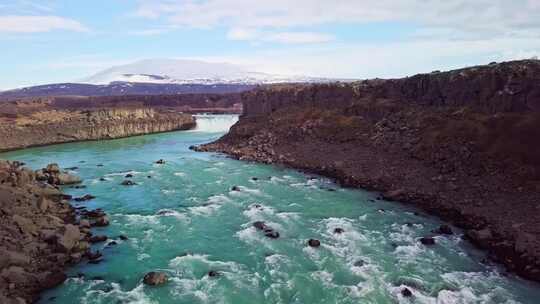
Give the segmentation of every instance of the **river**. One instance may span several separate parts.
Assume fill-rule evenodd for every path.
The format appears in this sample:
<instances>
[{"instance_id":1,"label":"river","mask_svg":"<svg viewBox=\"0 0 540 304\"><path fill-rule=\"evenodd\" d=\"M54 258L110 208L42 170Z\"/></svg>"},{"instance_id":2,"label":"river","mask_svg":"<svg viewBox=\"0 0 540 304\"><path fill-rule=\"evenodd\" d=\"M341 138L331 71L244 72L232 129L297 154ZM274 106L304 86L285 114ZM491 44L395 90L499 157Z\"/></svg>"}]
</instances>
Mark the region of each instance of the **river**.
<instances>
[{"instance_id":1,"label":"river","mask_svg":"<svg viewBox=\"0 0 540 304\"><path fill-rule=\"evenodd\" d=\"M66 193L76 196L92 193L97 199L80 204L90 209L103 208L111 218L111 226L95 229L93 234L107 234L110 240L92 247L103 252L105 261L97 265L82 263L69 270L69 279L61 286L43 294L42 303L225 303L238 304L289 303L304 304L327 303L540 303L540 286L504 273L498 266L481 263L486 254L476 250L461 238L462 232L456 228L453 236L436 236L435 246L423 246L418 240L440 225L440 221L402 204L375 200L377 193L341 188L328 179L274 166L237 161L218 154L193 152L187 147L218 139L237 120L236 116L206 116L198 116L199 126L196 130L158 134L114 140L64 144L3 153L0 157L25 161L31 168L40 168L55 161L63 167L79 167L72 172L83 178L86 189L65 188ZM156 270L169 274L169 283L160 287L148 287L141 282L144 274ZM281 235L276 239L268 238L251 224L261 220ZM131 173L137 185L128 187L119 184ZM318 249L307 246L307 239L321 240ZM404 297L401 292L405 287L412 291L413 297ZM208 276L210 270L220 274L215 277ZM160 159L167 161L162 165L154 163ZM118 239L119 234L127 236L128 240ZM344 229L342 233L336 233L336 228Z\"/></svg>"}]
</instances>

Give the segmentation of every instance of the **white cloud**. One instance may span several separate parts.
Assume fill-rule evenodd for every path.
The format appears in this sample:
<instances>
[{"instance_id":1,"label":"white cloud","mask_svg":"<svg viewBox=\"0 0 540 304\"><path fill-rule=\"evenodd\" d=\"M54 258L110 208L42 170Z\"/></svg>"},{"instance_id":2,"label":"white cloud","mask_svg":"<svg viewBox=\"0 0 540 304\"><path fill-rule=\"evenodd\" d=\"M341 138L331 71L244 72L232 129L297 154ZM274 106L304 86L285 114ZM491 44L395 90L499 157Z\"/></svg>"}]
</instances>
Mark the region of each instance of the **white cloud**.
<instances>
[{"instance_id":1,"label":"white cloud","mask_svg":"<svg viewBox=\"0 0 540 304\"><path fill-rule=\"evenodd\" d=\"M477 41L455 40L448 40L440 39L429 41L390 42L384 43L344 43L326 44L315 47L297 47L280 50L263 50L244 55L228 56L200 57L196 59L244 64L252 69L269 73L344 78L391 78L402 77L435 70L446 70L481 64L486 64L492 61L503 61L519 59L527 59L540 54L540 40L532 40L524 38L497 38L497 39Z\"/></svg>"},{"instance_id":2,"label":"white cloud","mask_svg":"<svg viewBox=\"0 0 540 304\"><path fill-rule=\"evenodd\" d=\"M481 38L487 38L493 35L521 35L540 31L540 0L477 0L473 1L463 0L430 1L422 0L380 0L376 1L366 0L298 0L294 1L286 0L261 1L241 0L144 0L139 2L136 14L143 17L154 18L164 18L172 25L200 28L211 28L222 26L233 28L282 28L301 27L339 23L344 24L354 24L374 22L407 22L429 29L442 29L454 31L455 35L462 34L481 33Z\"/></svg>"},{"instance_id":3,"label":"white cloud","mask_svg":"<svg viewBox=\"0 0 540 304\"><path fill-rule=\"evenodd\" d=\"M299 44L318 43L329 42L335 40L334 36L322 33L310 32L280 32L264 31L252 29L238 28L232 28L227 34L227 38L230 40L259 42L275 42L285 44Z\"/></svg>"},{"instance_id":4,"label":"white cloud","mask_svg":"<svg viewBox=\"0 0 540 304\"><path fill-rule=\"evenodd\" d=\"M8 15L6 16L0 16L0 32L17 33L30 33L47 32L55 30L63 30L79 32L87 32L90 30L76 20L55 16L30 16Z\"/></svg>"}]
</instances>

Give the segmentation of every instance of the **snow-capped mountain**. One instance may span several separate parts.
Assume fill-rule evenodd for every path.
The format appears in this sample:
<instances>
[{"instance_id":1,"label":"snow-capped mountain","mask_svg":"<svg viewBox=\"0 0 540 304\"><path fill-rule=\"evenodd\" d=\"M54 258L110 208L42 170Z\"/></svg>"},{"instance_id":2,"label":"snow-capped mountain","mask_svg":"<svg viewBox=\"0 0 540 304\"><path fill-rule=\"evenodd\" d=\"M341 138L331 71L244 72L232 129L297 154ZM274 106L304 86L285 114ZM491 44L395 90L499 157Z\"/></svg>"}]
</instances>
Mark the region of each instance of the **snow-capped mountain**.
<instances>
[{"instance_id":1,"label":"snow-capped mountain","mask_svg":"<svg viewBox=\"0 0 540 304\"><path fill-rule=\"evenodd\" d=\"M139 61L129 64L113 67L98 73L81 81L81 82L91 84L107 84L115 82L149 83L170 84L263 84L293 82L317 82L324 81L324 79L299 76L291 76L277 75L251 71L241 66L227 63L215 63L193 60L165 59L151 59Z\"/></svg>"},{"instance_id":2,"label":"snow-capped mountain","mask_svg":"<svg viewBox=\"0 0 540 304\"><path fill-rule=\"evenodd\" d=\"M163 95L197 93L221 94L226 93L237 93L252 89L258 85L278 83L319 83L336 81L336 79L276 75L252 71L241 66L227 63L215 63L193 60L161 59L151 59L109 68L92 76L73 83L62 83L41 85L0 92L0 100L8 100L27 97L48 96L108 96L131 95Z\"/></svg>"}]
</instances>

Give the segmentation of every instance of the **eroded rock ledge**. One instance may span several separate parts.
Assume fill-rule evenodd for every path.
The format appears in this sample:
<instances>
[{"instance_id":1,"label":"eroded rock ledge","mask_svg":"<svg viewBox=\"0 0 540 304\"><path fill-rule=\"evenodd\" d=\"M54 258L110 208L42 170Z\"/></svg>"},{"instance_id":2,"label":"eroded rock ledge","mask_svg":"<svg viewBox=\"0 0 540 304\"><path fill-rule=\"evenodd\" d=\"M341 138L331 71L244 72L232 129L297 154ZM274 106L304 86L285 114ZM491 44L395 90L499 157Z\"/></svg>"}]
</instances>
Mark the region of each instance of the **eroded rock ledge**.
<instances>
[{"instance_id":1,"label":"eroded rock ledge","mask_svg":"<svg viewBox=\"0 0 540 304\"><path fill-rule=\"evenodd\" d=\"M277 86L246 93L244 97L245 114L229 133L214 143L201 146L196 150L224 152L238 159L280 164L334 178L345 186L358 187L382 192L387 199L410 203L466 229L466 237L488 252L488 256L526 278L540 281L540 140L540 82L540 62L532 60L503 63L442 73L438 72L394 80L375 80L349 84Z\"/></svg>"},{"instance_id":2,"label":"eroded rock ledge","mask_svg":"<svg viewBox=\"0 0 540 304\"><path fill-rule=\"evenodd\" d=\"M78 179L60 171L57 165L52 165L36 172L24 167L22 163L0 160L0 303L31 303L37 300L40 291L57 286L65 280L64 268L91 256L90 247L88 239L91 235L89 227L82 221L78 224L76 211L70 205L68 201L69 197L63 194L56 186L60 182L64 184L81 182Z\"/></svg>"},{"instance_id":3,"label":"eroded rock ledge","mask_svg":"<svg viewBox=\"0 0 540 304\"><path fill-rule=\"evenodd\" d=\"M190 129L195 127L195 120L191 115L182 113L159 111L152 108L141 108L127 107L123 108L76 110L48 110L30 111L22 115L12 115L8 117L0 117L0 151L12 150L22 148L60 143L90 140L110 139L161 132ZM29 104L25 106L31 107L33 105Z\"/></svg>"}]
</instances>

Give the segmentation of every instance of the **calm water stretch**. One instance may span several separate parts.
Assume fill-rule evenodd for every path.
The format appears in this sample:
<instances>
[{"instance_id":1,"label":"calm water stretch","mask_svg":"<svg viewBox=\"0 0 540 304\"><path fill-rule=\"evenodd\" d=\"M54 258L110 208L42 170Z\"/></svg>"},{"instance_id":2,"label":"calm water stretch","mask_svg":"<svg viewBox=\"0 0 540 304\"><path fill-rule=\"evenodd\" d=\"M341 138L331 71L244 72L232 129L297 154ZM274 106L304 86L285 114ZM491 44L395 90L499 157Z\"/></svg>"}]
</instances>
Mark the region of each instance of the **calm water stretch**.
<instances>
[{"instance_id":1,"label":"calm water stretch","mask_svg":"<svg viewBox=\"0 0 540 304\"><path fill-rule=\"evenodd\" d=\"M65 189L67 193L78 196L88 193L97 196L95 200L81 204L90 208L103 208L111 217L111 225L94 233L109 235L118 245L98 244L93 250L103 250L105 261L97 265L81 264L69 270L70 278L63 286L45 293L41 303L282 303L540 303L540 286L511 276L504 276L501 269L479 263L485 255L473 249L457 235L449 237L436 237L437 244L432 247L424 247L417 240L442 223L399 204L381 201L370 201L378 195L360 190L343 189L324 178L309 176L292 170L232 160L217 154L192 152L187 147L213 140L222 135L237 118L233 116L202 116L198 130L160 134L109 141L77 143L29 149L0 155L4 158L22 160L35 169L56 161L63 167L80 167L73 172L84 178L85 189ZM149 287L142 284L143 275L152 270L166 271L171 279L163 287ZM279 239L270 239L254 228L251 223L262 220L281 234ZM127 173L133 174L137 186L127 187L120 185ZM309 238L320 239L321 248L311 248L305 245ZM403 298L400 292L405 285L414 293L413 298ZM207 275L211 269L222 274L214 278ZM121 234L128 236L130 240L123 241L116 238ZM334 228L344 228L343 234L334 234ZM165 165L153 164L158 159L167 160ZM239 186L241 191L231 191L232 186Z\"/></svg>"}]
</instances>

